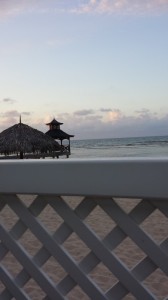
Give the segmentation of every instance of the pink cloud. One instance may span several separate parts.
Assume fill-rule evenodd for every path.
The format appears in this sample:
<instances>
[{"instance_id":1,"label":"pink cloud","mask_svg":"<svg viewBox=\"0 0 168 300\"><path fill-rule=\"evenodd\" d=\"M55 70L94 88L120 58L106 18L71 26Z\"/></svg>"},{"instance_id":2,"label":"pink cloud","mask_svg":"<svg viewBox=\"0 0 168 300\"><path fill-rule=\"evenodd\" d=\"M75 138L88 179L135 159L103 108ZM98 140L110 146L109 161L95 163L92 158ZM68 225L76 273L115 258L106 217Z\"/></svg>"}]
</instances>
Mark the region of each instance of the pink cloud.
<instances>
[{"instance_id":1,"label":"pink cloud","mask_svg":"<svg viewBox=\"0 0 168 300\"><path fill-rule=\"evenodd\" d=\"M136 1L128 0L89 0L87 1L81 1L80 4L72 9L72 12L77 13L101 13L99 14L106 13L110 14L115 13L121 13L121 12L126 14L137 13L159 13L163 12L168 11L168 1L166 0L141 0L143 1L135 0Z\"/></svg>"},{"instance_id":2,"label":"pink cloud","mask_svg":"<svg viewBox=\"0 0 168 300\"><path fill-rule=\"evenodd\" d=\"M104 13L111 14L116 13L133 14L156 13L154 14L164 13L168 11L168 0L133 0L135 1L129 0L89 0L71 1L71 4L67 4L66 1L62 1L57 0L53 1L49 0L48 1L40 0L29 0L25 1L17 0L0 0L0 17L1 19L12 16L15 16L19 14L32 12L41 13L56 12L54 13L61 12L81 14L96 13L102 14Z\"/></svg>"},{"instance_id":3,"label":"pink cloud","mask_svg":"<svg viewBox=\"0 0 168 300\"><path fill-rule=\"evenodd\" d=\"M48 11L48 9L45 1L39 0L29 0L25 1L21 0L1 0L0 3L0 18L2 19L7 17L19 15L19 14L33 12L33 11L40 12ZM52 2L49 0L47 1L47 5L48 4Z\"/></svg>"},{"instance_id":4,"label":"pink cloud","mask_svg":"<svg viewBox=\"0 0 168 300\"><path fill-rule=\"evenodd\" d=\"M60 122L64 123L61 127L62 130L71 134L74 134L76 139L90 138L134 136L157 135L166 135L168 126L168 115L160 116L146 108L141 109L137 111L133 114L127 115L118 108L105 108L105 107L98 110L89 109L87 110L95 113L91 114L86 114L81 117L80 115L73 113L63 113L55 116L51 115L47 115L39 118L29 112L22 112L22 122L40 130L45 132L49 129L45 124L50 121L54 117ZM0 114L0 131L1 131L19 122L20 114L17 110L10 110Z\"/></svg>"}]
</instances>

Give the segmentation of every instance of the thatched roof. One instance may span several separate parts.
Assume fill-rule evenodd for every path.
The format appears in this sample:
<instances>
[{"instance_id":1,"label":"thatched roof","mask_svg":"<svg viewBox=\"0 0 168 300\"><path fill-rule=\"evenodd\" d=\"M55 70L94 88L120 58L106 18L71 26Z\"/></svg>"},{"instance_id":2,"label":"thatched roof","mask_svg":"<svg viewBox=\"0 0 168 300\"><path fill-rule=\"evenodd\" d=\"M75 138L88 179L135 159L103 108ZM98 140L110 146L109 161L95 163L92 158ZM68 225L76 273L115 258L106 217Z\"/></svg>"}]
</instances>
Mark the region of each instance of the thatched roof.
<instances>
[{"instance_id":1,"label":"thatched roof","mask_svg":"<svg viewBox=\"0 0 168 300\"><path fill-rule=\"evenodd\" d=\"M20 122L20 123L16 124L0 133L0 151L1 153L24 152L30 153L36 151L43 151L43 152L48 150L50 151L59 149L59 145L54 139L49 136L46 135L40 131Z\"/></svg>"},{"instance_id":2,"label":"thatched roof","mask_svg":"<svg viewBox=\"0 0 168 300\"><path fill-rule=\"evenodd\" d=\"M45 124L48 125L57 125L55 126L59 125L63 125L63 123L59 122L54 118L51 122Z\"/></svg>"},{"instance_id":3,"label":"thatched roof","mask_svg":"<svg viewBox=\"0 0 168 300\"><path fill-rule=\"evenodd\" d=\"M66 139L70 139L70 137L74 137L74 135L72 135L68 134L60 129L52 129L48 131L47 130L46 135L52 137L54 139L62 140Z\"/></svg>"}]
</instances>

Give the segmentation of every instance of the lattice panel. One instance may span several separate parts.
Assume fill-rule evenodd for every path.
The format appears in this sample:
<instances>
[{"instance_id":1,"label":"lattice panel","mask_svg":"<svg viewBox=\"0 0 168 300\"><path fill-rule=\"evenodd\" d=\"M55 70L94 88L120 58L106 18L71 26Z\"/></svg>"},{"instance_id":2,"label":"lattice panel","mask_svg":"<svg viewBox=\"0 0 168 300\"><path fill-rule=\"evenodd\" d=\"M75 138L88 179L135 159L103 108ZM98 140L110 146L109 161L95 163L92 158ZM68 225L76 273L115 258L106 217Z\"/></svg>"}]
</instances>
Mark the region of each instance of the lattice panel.
<instances>
[{"instance_id":1,"label":"lattice panel","mask_svg":"<svg viewBox=\"0 0 168 300\"><path fill-rule=\"evenodd\" d=\"M0 231L0 257L1 261L0 272L0 299L46 299L64 299L73 300L82 299L86 300L121 299L129 300L134 299L146 300L155 299L168 299L168 200L156 200L118 199L98 197L84 197L32 196L0 195L1 222Z\"/></svg>"}]
</instances>

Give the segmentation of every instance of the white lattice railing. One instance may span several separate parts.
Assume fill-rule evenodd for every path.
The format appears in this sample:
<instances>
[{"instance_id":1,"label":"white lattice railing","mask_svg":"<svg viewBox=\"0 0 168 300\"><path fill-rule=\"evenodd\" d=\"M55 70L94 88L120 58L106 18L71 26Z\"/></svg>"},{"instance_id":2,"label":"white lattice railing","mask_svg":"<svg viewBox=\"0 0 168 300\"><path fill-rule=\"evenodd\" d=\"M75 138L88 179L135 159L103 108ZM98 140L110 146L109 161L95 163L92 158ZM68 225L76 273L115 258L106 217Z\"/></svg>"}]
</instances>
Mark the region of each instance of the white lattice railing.
<instances>
[{"instance_id":1,"label":"white lattice railing","mask_svg":"<svg viewBox=\"0 0 168 300\"><path fill-rule=\"evenodd\" d=\"M1 261L0 270L0 299L35 299L66 299L70 300L83 299L101 300L106 299L138 299L142 300L159 299L168 299L168 159L146 159L84 160L75 160L4 161L0 162L0 213L1 218L0 233L0 257Z\"/></svg>"}]
</instances>

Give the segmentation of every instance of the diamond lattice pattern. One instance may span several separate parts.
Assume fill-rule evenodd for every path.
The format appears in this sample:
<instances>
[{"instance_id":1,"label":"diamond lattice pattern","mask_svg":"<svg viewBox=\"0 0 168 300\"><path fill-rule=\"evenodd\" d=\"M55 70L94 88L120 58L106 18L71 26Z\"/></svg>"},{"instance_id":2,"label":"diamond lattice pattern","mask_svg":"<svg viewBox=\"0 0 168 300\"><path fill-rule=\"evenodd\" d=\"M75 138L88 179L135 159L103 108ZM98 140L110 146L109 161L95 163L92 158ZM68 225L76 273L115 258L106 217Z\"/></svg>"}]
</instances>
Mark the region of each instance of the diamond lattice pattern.
<instances>
[{"instance_id":1,"label":"diamond lattice pattern","mask_svg":"<svg viewBox=\"0 0 168 300\"><path fill-rule=\"evenodd\" d=\"M0 229L0 257L1 261L0 272L0 299L7 299L66 299L70 300L87 299L99 300L108 299L138 299L142 300L159 299L168 299L168 201L164 200L130 199L116 199L104 197L66 197L56 196L0 195L1 222Z\"/></svg>"}]
</instances>

